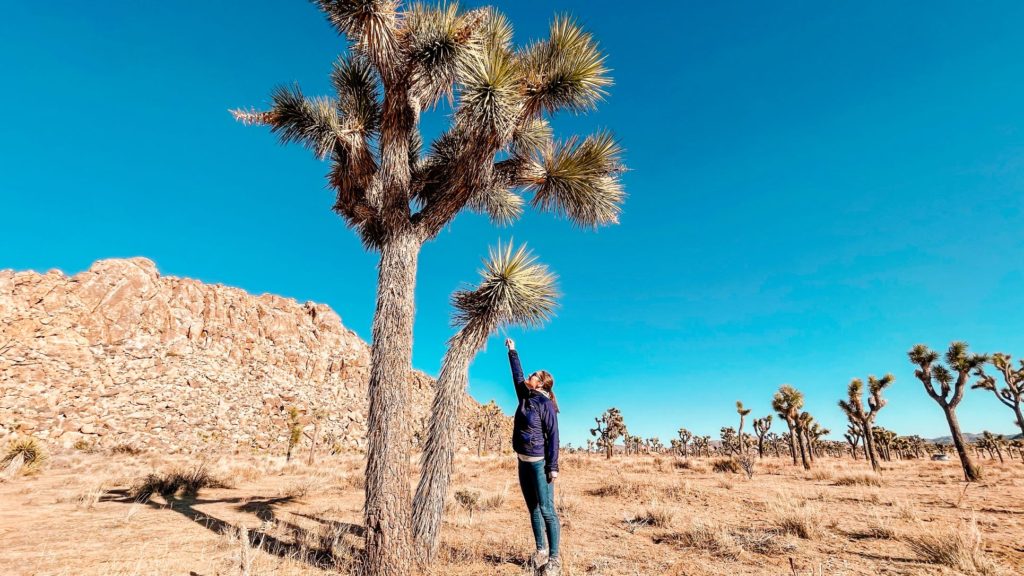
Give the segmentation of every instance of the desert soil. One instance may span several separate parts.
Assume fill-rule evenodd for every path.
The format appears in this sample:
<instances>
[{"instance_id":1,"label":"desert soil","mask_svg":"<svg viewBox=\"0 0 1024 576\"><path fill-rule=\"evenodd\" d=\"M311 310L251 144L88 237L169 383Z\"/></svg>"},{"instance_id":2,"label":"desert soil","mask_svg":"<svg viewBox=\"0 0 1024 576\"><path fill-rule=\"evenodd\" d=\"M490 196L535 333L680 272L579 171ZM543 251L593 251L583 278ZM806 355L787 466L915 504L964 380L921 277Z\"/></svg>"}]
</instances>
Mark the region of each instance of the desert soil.
<instances>
[{"instance_id":1,"label":"desert soil","mask_svg":"<svg viewBox=\"0 0 1024 576\"><path fill-rule=\"evenodd\" d=\"M1024 574L1024 463L984 461L985 480L966 486L957 462L901 461L887 463L878 486L863 460L821 458L809 473L783 459L768 458L758 463L754 476L712 470L713 459L679 459L668 456L565 455L555 491L562 518L563 575L859 575ZM359 548L363 461L358 455L325 457L308 467L303 453L287 465L280 457L241 455L185 457L146 453L136 455L72 452L53 455L38 472L0 483L0 573L7 575L311 575L349 573L353 554ZM471 514L452 499L444 523L441 553L431 572L444 575L523 574L532 543L529 522L516 479L514 459L506 455L459 456L453 489L480 492L480 507ZM201 489L197 496L151 497L147 503L133 500L130 490L148 474L194 467L198 461L227 487ZM927 555L915 543L930 535L960 545L950 567Z\"/></svg>"}]
</instances>

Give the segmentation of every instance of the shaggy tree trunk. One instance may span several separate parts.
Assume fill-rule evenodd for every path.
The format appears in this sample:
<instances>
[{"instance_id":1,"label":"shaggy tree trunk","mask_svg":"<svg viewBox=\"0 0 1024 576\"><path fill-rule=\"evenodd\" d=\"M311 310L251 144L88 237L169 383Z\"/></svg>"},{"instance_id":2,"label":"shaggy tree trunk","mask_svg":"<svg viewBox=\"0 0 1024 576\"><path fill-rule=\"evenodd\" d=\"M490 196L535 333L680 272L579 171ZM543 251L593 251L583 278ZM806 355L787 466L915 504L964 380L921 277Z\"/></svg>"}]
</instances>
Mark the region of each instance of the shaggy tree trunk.
<instances>
[{"instance_id":1,"label":"shaggy tree trunk","mask_svg":"<svg viewBox=\"0 0 1024 576\"><path fill-rule=\"evenodd\" d=\"M416 491L413 509L413 532L419 557L426 567L436 555L439 531L453 467L459 413L468 380L468 367L475 354L484 344L481 338L472 338L460 331L452 340L445 356L437 382L431 413L432 417L422 460L423 468Z\"/></svg>"},{"instance_id":2,"label":"shaggy tree trunk","mask_svg":"<svg viewBox=\"0 0 1024 576\"><path fill-rule=\"evenodd\" d=\"M811 466L808 460L807 451L805 448L804 435L802 431L798 430L796 435L800 453L802 464L805 470L810 470Z\"/></svg>"},{"instance_id":3,"label":"shaggy tree trunk","mask_svg":"<svg viewBox=\"0 0 1024 576\"><path fill-rule=\"evenodd\" d=\"M796 432L793 426L789 425L790 444L790 448L793 464L793 465L797 465L797 441L798 443ZM802 451L802 445L801 448Z\"/></svg>"},{"instance_id":4,"label":"shaggy tree trunk","mask_svg":"<svg viewBox=\"0 0 1024 576\"><path fill-rule=\"evenodd\" d=\"M411 501L409 479L409 458L410 386L415 284L420 241L410 232L387 239L381 249L377 293L377 303L373 322L369 394L365 503L364 508L365 540L363 576L404 576L412 573L415 567L411 525Z\"/></svg>"},{"instance_id":5,"label":"shaggy tree trunk","mask_svg":"<svg viewBox=\"0 0 1024 576\"><path fill-rule=\"evenodd\" d=\"M1016 422L1021 431L1022 436L1024 436L1024 414L1022 414L1021 406L1019 403L1014 405L1014 411L1016 418Z\"/></svg>"},{"instance_id":6,"label":"shaggy tree trunk","mask_svg":"<svg viewBox=\"0 0 1024 576\"><path fill-rule=\"evenodd\" d=\"M943 409L950 429L953 442L959 456L964 472L966 481L972 482L980 480L980 474L977 468L971 459L964 442L957 418L953 409L943 405Z\"/></svg>"},{"instance_id":7,"label":"shaggy tree trunk","mask_svg":"<svg viewBox=\"0 0 1024 576\"><path fill-rule=\"evenodd\" d=\"M879 473L881 472L881 468L877 458L873 437L873 431L870 423L862 423L862 428L864 433L865 449L866 447L867 457L871 464L873 471Z\"/></svg>"}]
</instances>

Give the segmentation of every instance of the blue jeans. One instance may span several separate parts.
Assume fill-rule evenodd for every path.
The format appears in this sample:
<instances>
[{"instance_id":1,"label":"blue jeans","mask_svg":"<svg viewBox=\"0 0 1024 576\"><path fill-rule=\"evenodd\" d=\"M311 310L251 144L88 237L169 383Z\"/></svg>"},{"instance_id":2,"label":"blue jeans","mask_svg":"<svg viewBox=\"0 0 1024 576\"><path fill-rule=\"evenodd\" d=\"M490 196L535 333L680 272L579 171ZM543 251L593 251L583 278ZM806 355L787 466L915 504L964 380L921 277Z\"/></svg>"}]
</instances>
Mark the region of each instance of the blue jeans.
<instances>
[{"instance_id":1,"label":"blue jeans","mask_svg":"<svg viewBox=\"0 0 1024 576\"><path fill-rule=\"evenodd\" d=\"M525 462L518 460L518 472L521 489L529 511L536 544L538 550L545 549L545 534L550 545L549 552L551 557L557 557L559 553L560 523L555 509L554 498L554 485L547 482L545 471L545 461L531 462Z\"/></svg>"}]
</instances>

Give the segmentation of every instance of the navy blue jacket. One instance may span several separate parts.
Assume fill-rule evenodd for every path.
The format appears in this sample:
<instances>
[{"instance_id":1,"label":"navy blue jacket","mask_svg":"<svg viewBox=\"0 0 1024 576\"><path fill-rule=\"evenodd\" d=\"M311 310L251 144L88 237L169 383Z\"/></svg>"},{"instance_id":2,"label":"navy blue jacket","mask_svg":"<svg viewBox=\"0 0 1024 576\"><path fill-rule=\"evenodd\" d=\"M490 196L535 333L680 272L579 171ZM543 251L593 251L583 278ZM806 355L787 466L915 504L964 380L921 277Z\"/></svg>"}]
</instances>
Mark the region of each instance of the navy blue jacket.
<instances>
[{"instance_id":1,"label":"navy blue jacket","mask_svg":"<svg viewBox=\"0 0 1024 576\"><path fill-rule=\"evenodd\" d=\"M545 456L545 473L558 471L559 437L556 409L550 398L540 392L531 390L527 387L517 351L509 350L509 358L513 380L518 400L518 406L514 416L514 426L512 442L514 451L525 456Z\"/></svg>"}]
</instances>

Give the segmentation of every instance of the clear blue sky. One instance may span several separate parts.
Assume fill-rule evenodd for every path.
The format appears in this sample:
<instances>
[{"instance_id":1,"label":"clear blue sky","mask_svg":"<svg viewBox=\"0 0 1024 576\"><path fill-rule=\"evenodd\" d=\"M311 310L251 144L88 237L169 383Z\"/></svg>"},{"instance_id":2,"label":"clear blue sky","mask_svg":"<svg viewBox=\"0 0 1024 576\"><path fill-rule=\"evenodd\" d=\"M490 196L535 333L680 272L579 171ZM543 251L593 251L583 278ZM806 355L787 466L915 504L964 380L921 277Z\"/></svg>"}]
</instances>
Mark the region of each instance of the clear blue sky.
<instances>
[{"instance_id":1,"label":"clear blue sky","mask_svg":"<svg viewBox=\"0 0 1024 576\"><path fill-rule=\"evenodd\" d=\"M850 378L891 371L898 377L878 422L903 434L946 435L943 415L915 379L904 352L920 341L942 350L955 338L969 341L974 349L1024 355L1024 135L1023 2L665 2L643 11L620 2L504 2L521 42L540 37L554 12L572 12L600 38L617 81L606 104L588 117L559 116L554 123L562 135L611 127L626 148L628 194L621 225L594 233L577 231L558 218L532 213L510 229L496 229L472 214L461 217L422 253L413 364L436 375L448 336L449 293L475 278L480 259L498 238L524 240L560 275L564 296L558 317L545 330L516 335L527 368L552 371L561 403L563 441L581 443L594 416L611 405L622 409L632 433L669 439L680 425L715 436L722 425L735 425L734 401L741 399L759 416L768 412L771 393L784 382L804 390L810 410L837 433L846 426L836 403ZM234 124L227 108L266 104L272 86L297 80L310 94L327 93L329 67L343 43L310 3L294 1L191 2L13 2L0 20L0 110L0 190L4 229L0 237L0 268L81 271L96 259L142 255L153 259L164 273L328 303L359 333L368 338L374 304L375 261L329 209L333 195L323 187L326 168L297 147L282 148L265 130ZM496 337L471 367L471 391L481 402L495 397L507 412L514 407L503 347ZM1011 413L987 393L970 390L960 410L964 430L1012 432ZM428 117L428 130L436 132L444 116Z\"/></svg>"}]
</instances>

